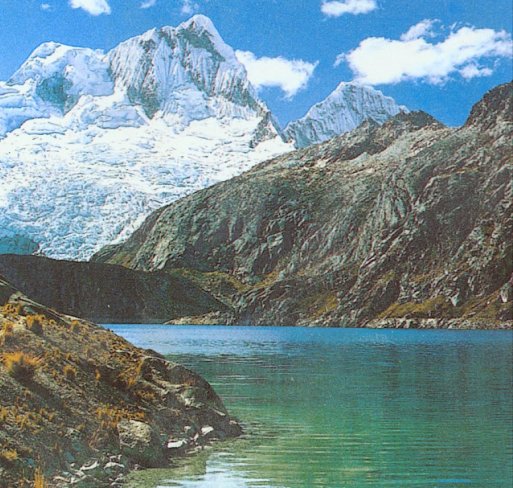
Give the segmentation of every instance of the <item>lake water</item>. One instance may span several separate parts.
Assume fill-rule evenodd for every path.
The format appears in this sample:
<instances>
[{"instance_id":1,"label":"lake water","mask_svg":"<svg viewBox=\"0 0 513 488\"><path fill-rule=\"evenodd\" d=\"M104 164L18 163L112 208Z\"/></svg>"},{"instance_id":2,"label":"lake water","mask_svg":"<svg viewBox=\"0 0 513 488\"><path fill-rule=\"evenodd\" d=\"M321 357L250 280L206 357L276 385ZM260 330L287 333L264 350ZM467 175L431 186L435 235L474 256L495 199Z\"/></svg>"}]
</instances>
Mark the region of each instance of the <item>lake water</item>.
<instances>
[{"instance_id":1,"label":"lake water","mask_svg":"<svg viewBox=\"0 0 513 488\"><path fill-rule=\"evenodd\" d=\"M174 469L146 471L135 476L130 486L145 487L220 488L311 488L320 487L511 488L513 480L513 446L512 331L434 331L253 327L107 326L138 346L154 349L202 374L222 397L229 411L244 423L246 434L243 439L224 443L203 452L191 460L183 461Z\"/></svg>"}]
</instances>

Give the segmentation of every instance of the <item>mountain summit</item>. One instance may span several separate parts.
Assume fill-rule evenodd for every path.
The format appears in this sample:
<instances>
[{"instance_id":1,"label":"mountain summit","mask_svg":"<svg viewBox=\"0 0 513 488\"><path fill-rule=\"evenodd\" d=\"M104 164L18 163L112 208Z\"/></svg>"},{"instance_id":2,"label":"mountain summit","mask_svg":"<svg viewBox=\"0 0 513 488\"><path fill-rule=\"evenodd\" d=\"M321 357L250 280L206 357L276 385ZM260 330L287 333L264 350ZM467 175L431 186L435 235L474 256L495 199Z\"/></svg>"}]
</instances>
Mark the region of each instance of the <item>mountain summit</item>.
<instances>
[{"instance_id":1,"label":"mountain summit","mask_svg":"<svg viewBox=\"0 0 513 488\"><path fill-rule=\"evenodd\" d=\"M232 48L225 44L212 23L207 17L197 15L175 28L167 27L152 30L123 42L105 55L102 51L67 46L52 42L44 43L35 50L26 61L1 88L2 98L0 102L0 134L5 134L20 126L25 120L65 115L72 111L74 116L67 119L73 127L94 123L111 128L146 125L148 119L168 117L171 124L188 125L191 121L214 117L252 118L255 114L263 116L270 112L258 98ZM91 97L110 97L94 110L90 109Z\"/></svg>"},{"instance_id":2,"label":"mountain summit","mask_svg":"<svg viewBox=\"0 0 513 488\"><path fill-rule=\"evenodd\" d=\"M352 130L359 126L365 119L371 119L380 124L402 111L409 112L407 108L398 105L392 98L386 96L381 92L373 88L350 82L342 82L326 99L314 105L302 119L289 123L284 132L286 138L295 143L296 148L303 148L313 144L321 143L341 134Z\"/></svg>"},{"instance_id":3,"label":"mountain summit","mask_svg":"<svg viewBox=\"0 0 513 488\"><path fill-rule=\"evenodd\" d=\"M210 116L225 117L250 118L256 114L265 115L269 110L257 97L255 91L248 81L245 69L237 59L232 48L225 44L210 19L201 15L196 15L176 28L168 27L151 30L142 35L124 42L110 52L108 56L109 65L117 86L124 90L132 103L140 104L144 109L147 116L152 117L156 114L178 116L187 123L192 120L206 118Z\"/></svg>"},{"instance_id":4,"label":"mountain summit","mask_svg":"<svg viewBox=\"0 0 513 488\"><path fill-rule=\"evenodd\" d=\"M284 143L268 108L258 98L232 48L226 45L210 20L198 14L177 27L154 29L124 42L107 53L49 42L38 47L8 81L0 84L0 252L19 253L41 252L50 256L83 259L107 243L126 238L151 211L184 195L240 173L256 163L292 149L291 145Z\"/></svg>"}]
</instances>

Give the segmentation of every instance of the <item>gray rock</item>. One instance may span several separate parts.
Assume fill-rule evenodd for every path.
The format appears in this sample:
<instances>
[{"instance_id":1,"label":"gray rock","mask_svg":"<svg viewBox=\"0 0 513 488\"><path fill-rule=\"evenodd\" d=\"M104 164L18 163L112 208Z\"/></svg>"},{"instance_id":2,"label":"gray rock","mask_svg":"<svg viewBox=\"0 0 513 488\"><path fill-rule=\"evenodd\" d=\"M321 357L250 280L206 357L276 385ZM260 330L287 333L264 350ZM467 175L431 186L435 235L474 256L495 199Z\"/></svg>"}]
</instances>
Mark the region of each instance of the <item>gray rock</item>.
<instances>
[{"instance_id":1,"label":"gray rock","mask_svg":"<svg viewBox=\"0 0 513 488\"><path fill-rule=\"evenodd\" d=\"M500 298L503 303L508 303L513 301L513 286L511 282L507 282L501 287L500 292Z\"/></svg>"},{"instance_id":2,"label":"gray rock","mask_svg":"<svg viewBox=\"0 0 513 488\"><path fill-rule=\"evenodd\" d=\"M160 466L164 462L163 449L158 435L152 430L151 426L143 422L132 420L121 420L118 425L118 433L121 452L145 466Z\"/></svg>"},{"instance_id":3,"label":"gray rock","mask_svg":"<svg viewBox=\"0 0 513 488\"><path fill-rule=\"evenodd\" d=\"M84 472L93 471L99 468L100 465L99 464L98 460L94 460L91 464L87 465L83 465L80 469L80 471Z\"/></svg>"},{"instance_id":4,"label":"gray rock","mask_svg":"<svg viewBox=\"0 0 513 488\"><path fill-rule=\"evenodd\" d=\"M189 442L187 439L180 439L178 440L169 440L166 445L167 448L171 450L180 450L187 446Z\"/></svg>"},{"instance_id":5,"label":"gray rock","mask_svg":"<svg viewBox=\"0 0 513 488\"><path fill-rule=\"evenodd\" d=\"M115 471L115 472L124 470L125 468L126 467L122 464L115 462L110 461L104 465L103 469L106 471Z\"/></svg>"}]
</instances>

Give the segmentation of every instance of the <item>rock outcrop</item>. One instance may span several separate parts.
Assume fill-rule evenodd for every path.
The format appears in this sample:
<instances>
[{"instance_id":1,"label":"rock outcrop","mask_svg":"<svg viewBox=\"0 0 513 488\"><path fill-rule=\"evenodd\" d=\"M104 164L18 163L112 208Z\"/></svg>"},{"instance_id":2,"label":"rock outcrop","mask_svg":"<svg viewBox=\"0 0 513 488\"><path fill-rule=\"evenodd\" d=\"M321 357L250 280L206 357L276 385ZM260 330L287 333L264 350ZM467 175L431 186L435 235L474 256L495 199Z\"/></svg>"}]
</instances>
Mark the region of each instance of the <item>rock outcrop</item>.
<instances>
[{"instance_id":1,"label":"rock outcrop","mask_svg":"<svg viewBox=\"0 0 513 488\"><path fill-rule=\"evenodd\" d=\"M139 349L107 330L88 322L57 313L29 299L0 277L0 390L0 487L18 487L121 486L125 472L136 467L164 466L175 457L197 448L210 441L238 435L241 431L237 422L230 418L220 398L203 378L181 366L167 361L154 351Z\"/></svg>"},{"instance_id":2,"label":"rock outcrop","mask_svg":"<svg viewBox=\"0 0 513 488\"><path fill-rule=\"evenodd\" d=\"M462 318L459 324L484 323L491 327L511 325L512 311L511 294L506 289L512 275L513 204L511 139L513 134L512 83L493 89L474 107L467 123L459 129L446 128L424 112L401 113L380 126L367 121L357 129L327 142L275 158L234 179L196 193L154 213L125 244L104 248L94 259L142 270L180 271L232 307L231 323L257 324L359 326L395 318L438 319L433 325L443 326L443 319Z\"/></svg>"}]
</instances>

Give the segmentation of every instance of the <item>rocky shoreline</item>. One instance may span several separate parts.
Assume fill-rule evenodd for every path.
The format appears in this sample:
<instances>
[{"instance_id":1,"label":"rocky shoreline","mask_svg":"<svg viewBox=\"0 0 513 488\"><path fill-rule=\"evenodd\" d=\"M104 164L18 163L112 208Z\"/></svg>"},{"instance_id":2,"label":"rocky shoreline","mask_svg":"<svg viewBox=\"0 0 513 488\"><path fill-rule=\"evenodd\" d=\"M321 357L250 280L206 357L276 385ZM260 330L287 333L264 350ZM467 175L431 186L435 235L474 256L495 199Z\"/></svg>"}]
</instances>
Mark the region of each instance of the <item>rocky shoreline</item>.
<instances>
[{"instance_id":1,"label":"rocky shoreline","mask_svg":"<svg viewBox=\"0 0 513 488\"><path fill-rule=\"evenodd\" d=\"M221 400L207 381L188 369L169 361L154 351L140 349L105 329L86 321L58 313L31 300L0 278L0 420L0 488L89 486L96 488L121 485L128 471L137 469L168 466L175 458L190 454L210 443L240 435L242 430L238 422L229 415Z\"/></svg>"},{"instance_id":2,"label":"rocky shoreline","mask_svg":"<svg viewBox=\"0 0 513 488\"><path fill-rule=\"evenodd\" d=\"M513 330L513 320L494 321L478 319L474 320L470 318L419 318L395 317L393 318L377 319L366 322L362 327L364 328L385 329L450 329L473 330ZM184 326L193 325L203 325L208 326L227 325L236 326L245 324L238 324L231 318L225 315L209 314L204 316L185 317L167 322L165 325L180 325ZM302 325L306 327L335 328L345 328L337 323L314 322L310 325Z\"/></svg>"},{"instance_id":3,"label":"rocky shoreline","mask_svg":"<svg viewBox=\"0 0 513 488\"><path fill-rule=\"evenodd\" d=\"M67 469L53 475L47 486L58 488L65 488L73 486L109 487L113 488L125 486L127 475L134 471L145 470L145 466L135 462L131 456L123 453L111 453L105 452L98 456L94 456L83 463L80 467L75 463L71 463ZM233 423L229 433L217 430L213 426L205 425L200 430L188 425L182 435L175 438L170 438L165 445L169 460L175 460L179 458L192 456L212 444L240 434L238 424ZM135 421L121 422L119 428L120 446L121 450L131 452L135 449L143 452L147 449L152 452L151 430L147 429L146 424Z\"/></svg>"},{"instance_id":4,"label":"rocky shoreline","mask_svg":"<svg viewBox=\"0 0 513 488\"><path fill-rule=\"evenodd\" d=\"M459 319L436 319L391 318L387 319L381 319L368 322L364 327L380 329L382 328L399 329L447 329L470 330L509 330L513 329L513 320L505 321L497 321L493 322L481 320Z\"/></svg>"}]
</instances>

